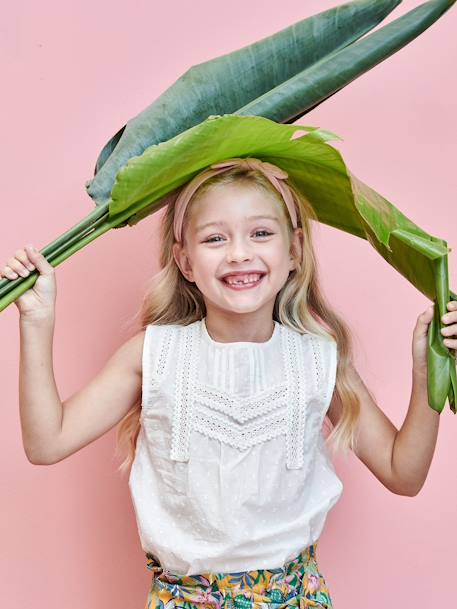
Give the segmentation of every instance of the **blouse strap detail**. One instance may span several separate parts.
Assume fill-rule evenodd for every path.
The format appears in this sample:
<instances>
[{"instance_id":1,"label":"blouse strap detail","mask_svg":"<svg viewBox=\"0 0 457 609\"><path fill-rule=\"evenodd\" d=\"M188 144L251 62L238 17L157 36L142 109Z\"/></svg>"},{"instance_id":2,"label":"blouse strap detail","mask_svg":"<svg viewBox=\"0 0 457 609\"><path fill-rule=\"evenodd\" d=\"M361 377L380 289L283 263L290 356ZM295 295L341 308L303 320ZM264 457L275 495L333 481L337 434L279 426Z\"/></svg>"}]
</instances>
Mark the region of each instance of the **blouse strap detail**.
<instances>
[{"instance_id":1,"label":"blouse strap detail","mask_svg":"<svg viewBox=\"0 0 457 609\"><path fill-rule=\"evenodd\" d=\"M288 469L296 469L303 468L306 473L313 458L316 438L325 415L322 406L325 399L327 388L323 372L323 355L321 341L325 339L310 333L304 334L283 330L283 345L284 365L289 391L289 408L286 440L287 452L287 458L286 465Z\"/></svg>"},{"instance_id":2,"label":"blouse strap detail","mask_svg":"<svg viewBox=\"0 0 457 609\"><path fill-rule=\"evenodd\" d=\"M172 325L164 325L160 327L162 330L158 338L159 343L157 351L158 355L155 361L155 375L159 378L163 377L165 373L171 350L174 334Z\"/></svg>"},{"instance_id":3,"label":"blouse strap detail","mask_svg":"<svg viewBox=\"0 0 457 609\"><path fill-rule=\"evenodd\" d=\"M161 378L165 373L167 364L169 360L168 355L172 345L173 335L171 326L151 323L146 326L144 339L142 359L142 406L147 407L152 406L152 403L155 398L154 391L157 387Z\"/></svg>"},{"instance_id":4,"label":"blouse strap detail","mask_svg":"<svg viewBox=\"0 0 457 609\"><path fill-rule=\"evenodd\" d=\"M284 329L282 333L284 366L289 392L288 403L289 405L286 438L287 456L286 465L288 469L297 469L303 467L304 455L305 427L307 411L307 400L309 389L309 382L305 382L306 366L304 360L300 334Z\"/></svg>"},{"instance_id":5,"label":"blouse strap detail","mask_svg":"<svg viewBox=\"0 0 457 609\"><path fill-rule=\"evenodd\" d=\"M198 357L199 336L197 334L200 328L199 324L194 323L187 326L182 326L177 329L178 338L177 353L177 362L175 380L175 396L173 408L172 437L171 443L170 458L177 461L189 461L189 444L191 427L193 418L194 382Z\"/></svg>"},{"instance_id":6,"label":"blouse strap detail","mask_svg":"<svg viewBox=\"0 0 457 609\"><path fill-rule=\"evenodd\" d=\"M143 409L152 403L151 391L152 379L153 375L151 373L151 336L152 327L149 323L145 328L142 356L142 393L141 404Z\"/></svg>"},{"instance_id":7,"label":"blouse strap detail","mask_svg":"<svg viewBox=\"0 0 457 609\"><path fill-rule=\"evenodd\" d=\"M323 371L323 366L322 361L323 357L322 344L323 338L310 334L309 336L310 342L314 363L314 370L315 390L317 394L323 397L325 392L325 382Z\"/></svg>"}]
</instances>

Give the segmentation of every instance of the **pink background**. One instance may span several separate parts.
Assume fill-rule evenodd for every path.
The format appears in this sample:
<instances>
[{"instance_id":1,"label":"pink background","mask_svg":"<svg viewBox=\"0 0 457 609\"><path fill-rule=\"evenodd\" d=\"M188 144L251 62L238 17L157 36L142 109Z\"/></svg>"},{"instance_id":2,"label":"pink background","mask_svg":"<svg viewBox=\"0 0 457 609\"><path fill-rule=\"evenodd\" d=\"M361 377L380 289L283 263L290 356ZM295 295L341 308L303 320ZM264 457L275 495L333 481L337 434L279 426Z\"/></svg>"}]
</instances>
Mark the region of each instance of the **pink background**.
<instances>
[{"instance_id":1,"label":"pink background","mask_svg":"<svg viewBox=\"0 0 457 609\"><path fill-rule=\"evenodd\" d=\"M29 0L5 5L0 40L2 107L0 266L28 241L42 248L86 215L94 207L84 188L101 147L128 119L140 111L193 65L252 43L337 2L285 0L278 5L260 0L169 2L66 2ZM23 452L18 407L18 311L13 304L2 313L0 321L2 395L0 561L2 606L17 609L31 606L45 609L143 609L151 577L140 544L126 480L117 473L114 455L115 430L52 468L31 465ZM452 9L420 37L298 121L330 129L345 138L338 146L354 173L384 195L416 223L455 246L457 220L455 150L456 122L455 113L457 41L457 9ZM413 498L392 495L353 455L335 462L345 486L343 497L330 514L319 544L319 561L337 609L379 609L383 607L421 607L430 602L444 609L455 608L456 489L455 476L457 422L446 404L430 474L420 494ZM157 214L134 227L108 233L58 267L57 321L54 346L55 376L63 401L98 373L112 352L134 332L128 321L138 307L147 278L157 270ZM335 309L345 317L355 335L357 368L388 416L400 427L408 406L411 384L411 337L417 317L428 305L428 300L399 275L366 242L321 224L315 231L323 286ZM419 4L409 0L395 10L387 22ZM456 263L450 254L451 288L457 289Z\"/></svg>"}]
</instances>

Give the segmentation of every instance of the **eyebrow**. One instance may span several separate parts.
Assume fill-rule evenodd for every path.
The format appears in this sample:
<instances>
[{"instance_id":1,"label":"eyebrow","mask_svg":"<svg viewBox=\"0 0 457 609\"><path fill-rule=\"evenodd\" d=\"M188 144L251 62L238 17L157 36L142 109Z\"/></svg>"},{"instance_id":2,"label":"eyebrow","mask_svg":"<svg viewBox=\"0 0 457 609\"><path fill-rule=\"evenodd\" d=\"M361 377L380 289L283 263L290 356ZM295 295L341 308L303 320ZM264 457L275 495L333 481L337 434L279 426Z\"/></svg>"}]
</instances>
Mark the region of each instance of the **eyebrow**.
<instances>
[{"instance_id":1,"label":"eyebrow","mask_svg":"<svg viewBox=\"0 0 457 609\"><path fill-rule=\"evenodd\" d=\"M226 221L213 221L197 226L196 230L198 233L209 226L222 226L226 225ZM245 220L262 219L269 219L274 221L279 224L279 220L276 216L268 215L255 215L251 216L245 216Z\"/></svg>"}]
</instances>

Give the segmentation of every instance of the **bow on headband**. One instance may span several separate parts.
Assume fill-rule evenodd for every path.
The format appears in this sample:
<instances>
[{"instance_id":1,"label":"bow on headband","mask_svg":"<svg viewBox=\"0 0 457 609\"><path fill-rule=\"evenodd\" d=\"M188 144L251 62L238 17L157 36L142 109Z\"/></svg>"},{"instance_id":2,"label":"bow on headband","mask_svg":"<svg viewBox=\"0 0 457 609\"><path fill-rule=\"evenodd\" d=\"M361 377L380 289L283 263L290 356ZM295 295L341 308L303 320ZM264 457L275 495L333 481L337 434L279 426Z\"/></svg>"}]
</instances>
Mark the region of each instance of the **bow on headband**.
<instances>
[{"instance_id":1,"label":"bow on headband","mask_svg":"<svg viewBox=\"0 0 457 609\"><path fill-rule=\"evenodd\" d=\"M176 241L181 243L182 235L182 227L185 211L190 199L200 185L209 178L237 166L245 167L258 170L269 180L282 196L286 204L291 220L293 228L297 228L297 213L292 192L286 183L280 180L285 180L288 176L287 172L272 164L253 157L247 158L232 158L212 164L209 168L203 171L192 179L180 192L175 201L174 221L173 228Z\"/></svg>"}]
</instances>

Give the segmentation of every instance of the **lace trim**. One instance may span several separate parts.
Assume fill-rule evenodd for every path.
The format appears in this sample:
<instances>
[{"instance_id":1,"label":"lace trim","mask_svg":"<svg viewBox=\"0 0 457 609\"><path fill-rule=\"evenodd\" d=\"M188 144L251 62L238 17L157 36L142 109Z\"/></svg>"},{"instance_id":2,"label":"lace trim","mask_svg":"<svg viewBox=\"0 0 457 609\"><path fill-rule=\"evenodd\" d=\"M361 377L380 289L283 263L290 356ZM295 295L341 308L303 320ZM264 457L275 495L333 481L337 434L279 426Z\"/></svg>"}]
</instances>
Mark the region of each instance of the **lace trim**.
<instances>
[{"instance_id":1,"label":"lace trim","mask_svg":"<svg viewBox=\"0 0 457 609\"><path fill-rule=\"evenodd\" d=\"M323 358L322 349L322 338L311 335L309 335L313 355L315 371L314 379L315 383L315 390L318 394L323 396L325 393L325 387L324 376L322 366L322 356Z\"/></svg>"},{"instance_id":2,"label":"lace trim","mask_svg":"<svg viewBox=\"0 0 457 609\"><path fill-rule=\"evenodd\" d=\"M264 391L255 396L243 397L233 397L229 394L212 387L198 383L194 383L195 395L195 399L198 403L206 405L219 412L226 414L241 423L268 413L287 403L287 382Z\"/></svg>"},{"instance_id":3,"label":"lace trim","mask_svg":"<svg viewBox=\"0 0 457 609\"><path fill-rule=\"evenodd\" d=\"M172 341L173 335L171 326L163 326L163 330L160 336L160 345L159 343L157 362L155 368L155 372L156 376L160 377L164 374L169 357Z\"/></svg>"},{"instance_id":4,"label":"lace trim","mask_svg":"<svg viewBox=\"0 0 457 609\"><path fill-rule=\"evenodd\" d=\"M306 404L308 400L309 382L304 382L304 376L307 370L303 364L302 351L303 345L297 343L302 339L300 335L289 332L282 332L283 344L283 358L289 392L289 410L287 435L286 439L287 455L287 460L286 464L288 469L297 469L303 467L304 457L305 423L307 411Z\"/></svg>"},{"instance_id":5,"label":"lace trim","mask_svg":"<svg viewBox=\"0 0 457 609\"><path fill-rule=\"evenodd\" d=\"M319 442L322 437L321 432L322 426L333 392L335 382L337 365L337 346L335 341L330 341L324 337L309 334L307 338L312 351L312 356L314 364L314 369L313 373L308 381L313 382L313 390L307 403L306 432L303 445L303 467L306 475L314 458ZM323 364L324 360L327 364L327 368L324 370Z\"/></svg>"},{"instance_id":6,"label":"lace trim","mask_svg":"<svg viewBox=\"0 0 457 609\"><path fill-rule=\"evenodd\" d=\"M324 338L311 334L302 335L289 333L285 340L285 344L283 349L284 363L290 389L290 400L289 424L287 438L287 460L286 465L288 469L303 468L306 475L314 458L320 431L325 414L325 410L322 406L327 403L328 388L323 368L323 344Z\"/></svg>"},{"instance_id":7,"label":"lace trim","mask_svg":"<svg viewBox=\"0 0 457 609\"><path fill-rule=\"evenodd\" d=\"M176 370L175 387L175 397L173 411L172 434L172 444L170 454L171 459L178 461L187 461L189 458L189 449L190 425L193 418L194 389L193 384L196 377L197 355L196 351L198 339L196 335L197 323L188 327L184 326L177 329L178 338L178 357Z\"/></svg>"},{"instance_id":8,"label":"lace trim","mask_svg":"<svg viewBox=\"0 0 457 609\"><path fill-rule=\"evenodd\" d=\"M192 424L192 428L198 431L208 437L215 438L240 450L244 450L285 433L287 425L287 417L286 406L283 407L280 412L276 411L260 420L254 421L248 424L239 425L221 417L209 410L205 412L203 408L197 406L195 410Z\"/></svg>"}]
</instances>

